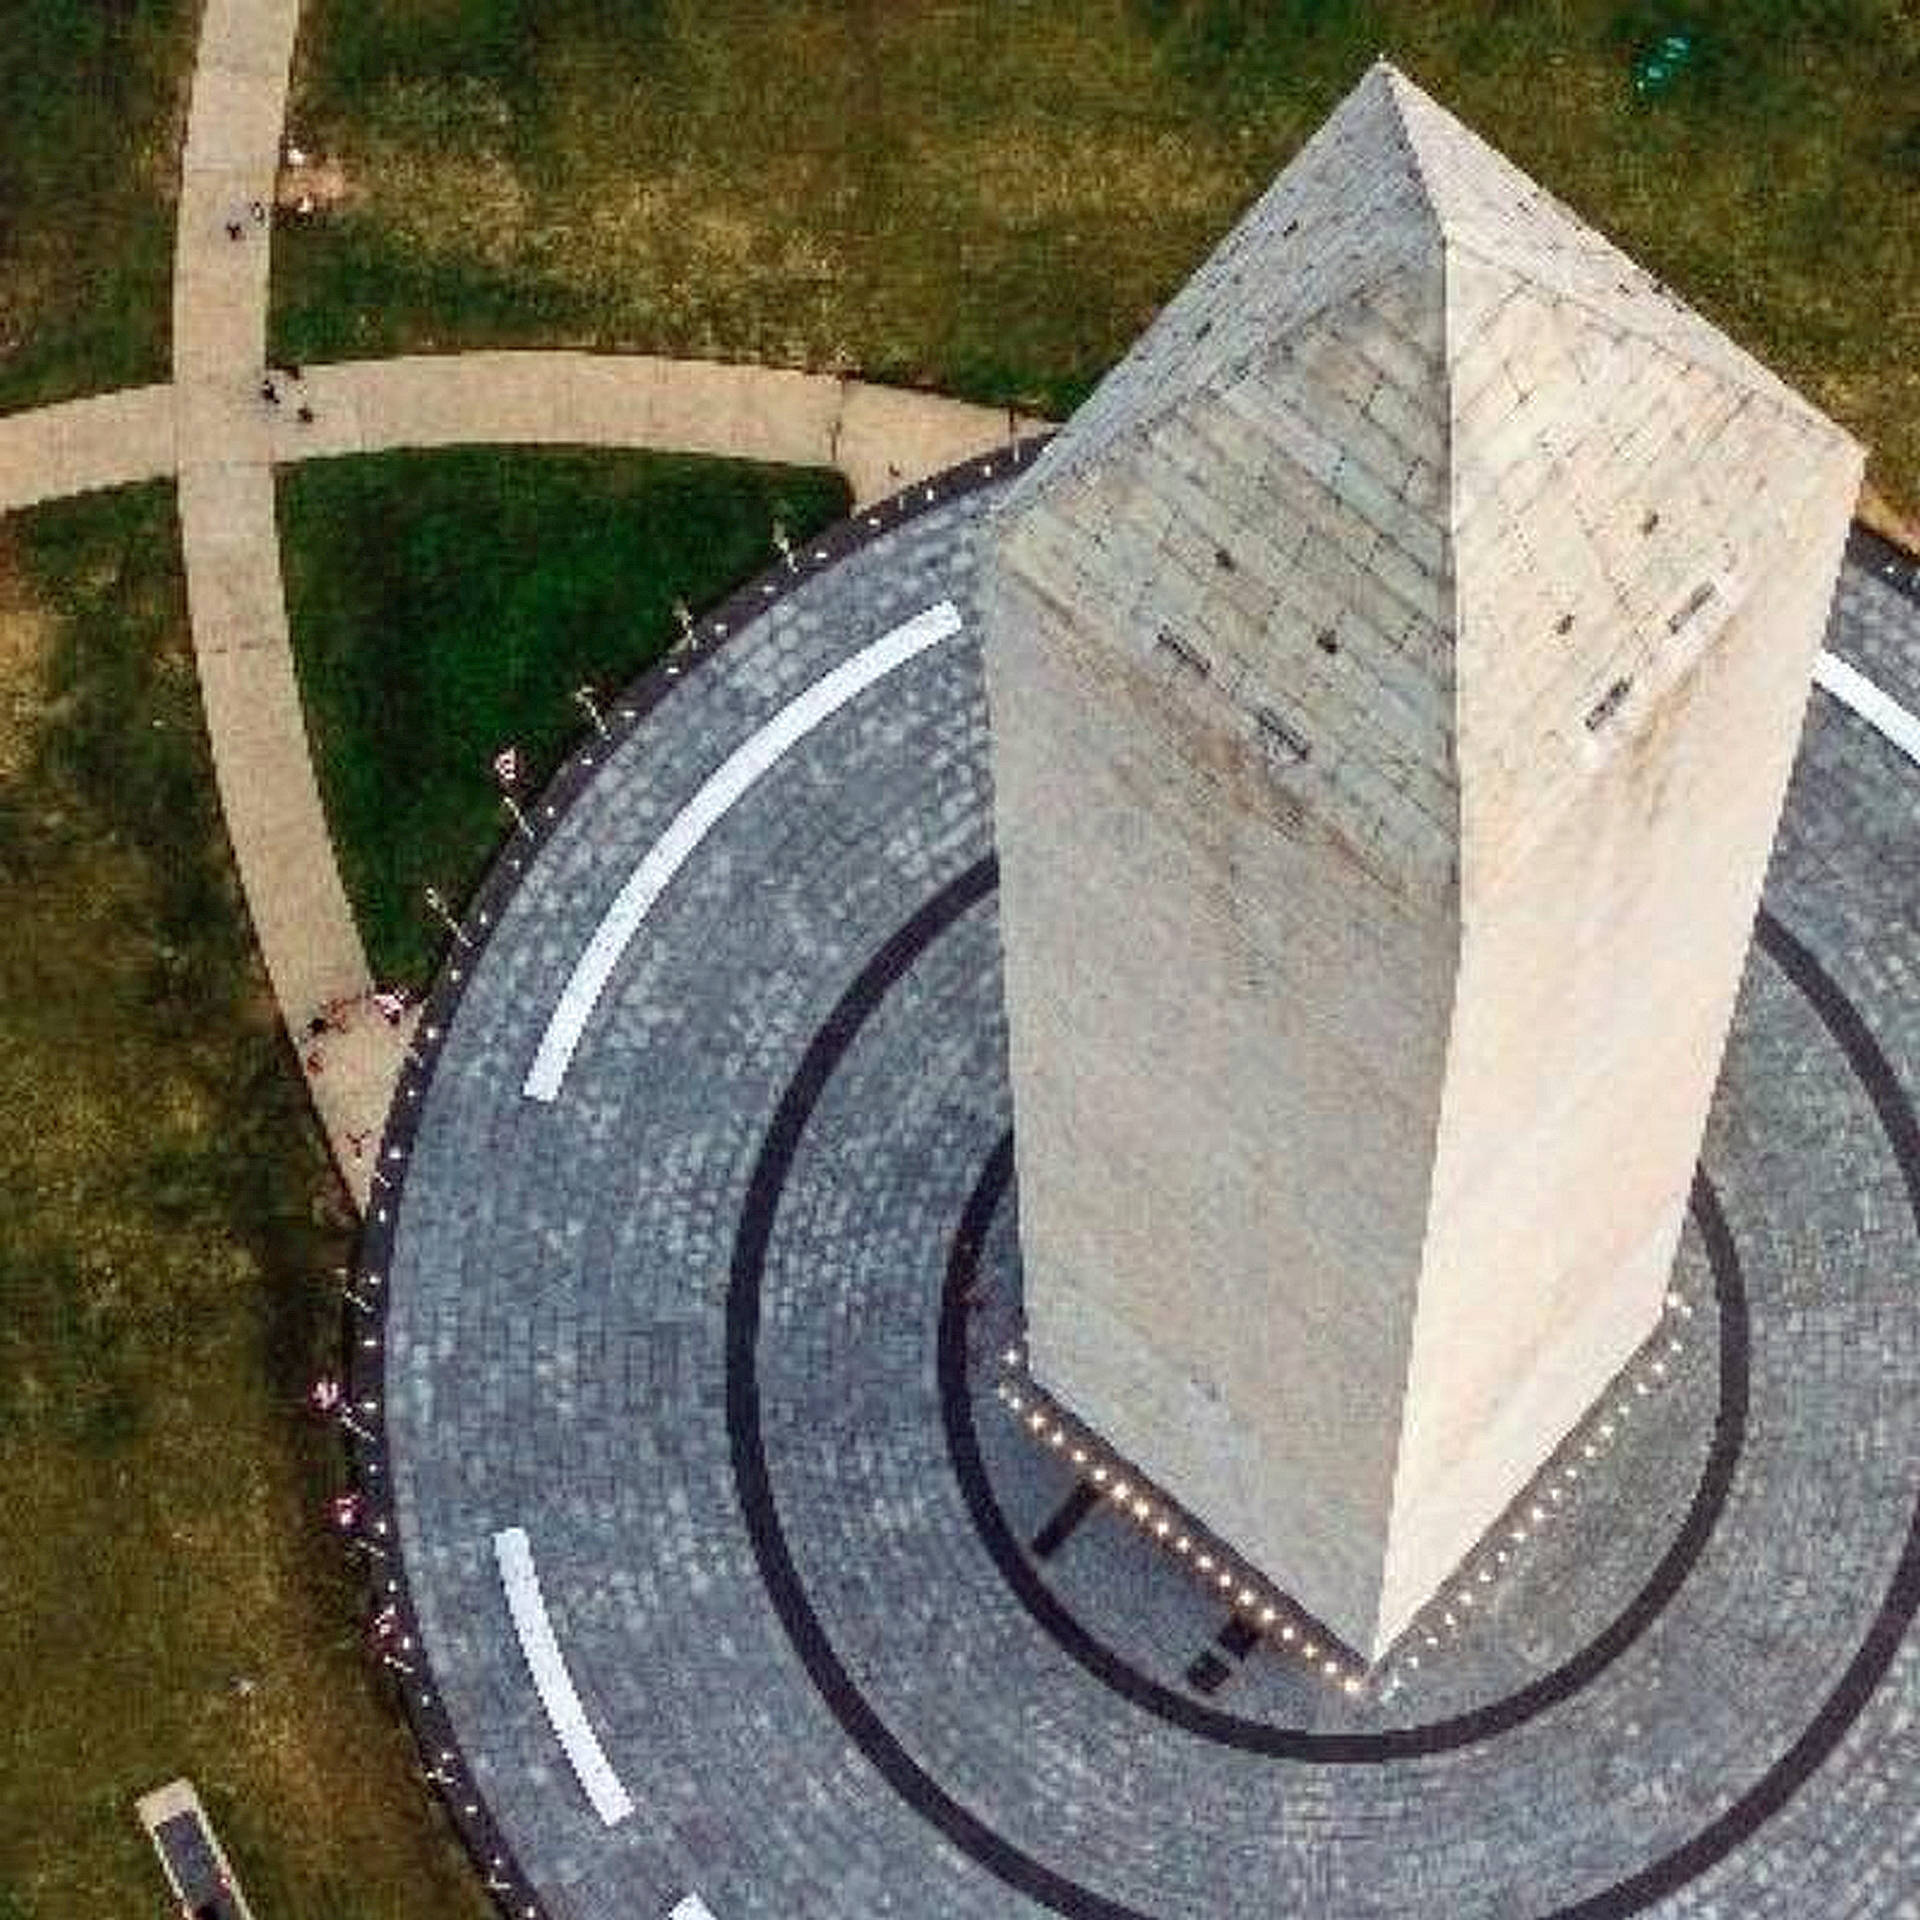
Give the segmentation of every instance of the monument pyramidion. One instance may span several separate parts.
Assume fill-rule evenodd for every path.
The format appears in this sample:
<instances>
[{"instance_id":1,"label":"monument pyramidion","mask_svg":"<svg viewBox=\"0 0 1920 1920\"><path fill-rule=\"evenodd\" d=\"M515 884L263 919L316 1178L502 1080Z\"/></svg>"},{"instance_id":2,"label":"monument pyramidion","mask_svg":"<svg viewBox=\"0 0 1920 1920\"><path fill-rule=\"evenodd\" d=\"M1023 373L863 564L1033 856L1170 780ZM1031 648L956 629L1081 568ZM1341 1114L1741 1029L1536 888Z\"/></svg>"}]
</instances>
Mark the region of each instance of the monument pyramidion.
<instances>
[{"instance_id":1,"label":"monument pyramidion","mask_svg":"<svg viewBox=\"0 0 1920 1920\"><path fill-rule=\"evenodd\" d=\"M1848 436L1385 63L1372 69L1016 485L995 518L984 604L1030 1373L1040 1386L1361 1655L1378 1659L1656 1327L1863 460Z\"/></svg>"}]
</instances>

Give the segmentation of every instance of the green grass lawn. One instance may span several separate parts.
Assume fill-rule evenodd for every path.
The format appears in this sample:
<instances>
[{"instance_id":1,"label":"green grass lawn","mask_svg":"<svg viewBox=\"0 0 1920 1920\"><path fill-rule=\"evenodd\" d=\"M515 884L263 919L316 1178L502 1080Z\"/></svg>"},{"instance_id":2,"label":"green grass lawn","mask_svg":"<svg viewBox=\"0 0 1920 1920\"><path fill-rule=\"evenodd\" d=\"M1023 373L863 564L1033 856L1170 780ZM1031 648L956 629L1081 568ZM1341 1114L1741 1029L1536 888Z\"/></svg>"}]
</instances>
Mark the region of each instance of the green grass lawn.
<instances>
[{"instance_id":1,"label":"green grass lawn","mask_svg":"<svg viewBox=\"0 0 1920 1920\"><path fill-rule=\"evenodd\" d=\"M265 1920L476 1920L490 1910L411 1768L411 1744L359 1651L358 1593L320 1519L339 1467L332 1442L301 1415L300 1394L338 1338L338 1300L328 1276L350 1247L351 1213L325 1161L251 941L217 813L188 644L171 491L146 487L0 519L0 965L0 1699L0 1912L10 1920L87 1920L170 1911L157 1865L132 1813L136 1795L182 1772L196 1781Z\"/></svg>"},{"instance_id":2,"label":"green grass lawn","mask_svg":"<svg viewBox=\"0 0 1920 1920\"><path fill-rule=\"evenodd\" d=\"M192 0L0 0L0 412L167 377L173 225L188 81L200 9Z\"/></svg>"},{"instance_id":3,"label":"green grass lawn","mask_svg":"<svg viewBox=\"0 0 1920 1920\"><path fill-rule=\"evenodd\" d=\"M1230 0L661 0L424 0L407 7L309 0L293 118L304 140L340 161L346 195L308 229L282 235L275 258L275 337L304 358L480 344L578 344L833 367L1061 413L1082 397L1380 50L1874 446L1879 480L1912 506L1920 497L1920 276L1910 210L1920 190L1920 38L1907 0ZM1695 33L1695 58L1658 98L1635 93L1634 56L1677 27Z\"/></svg>"},{"instance_id":4,"label":"green grass lawn","mask_svg":"<svg viewBox=\"0 0 1920 1920\"><path fill-rule=\"evenodd\" d=\"M833 473L647 454L463 450L319 462L280 470L279 499L289 609L300 680L327 812L353 906L377 976L422 983L445 936L422 904L427 885L458 903L478 881L509 822L488 764L509 743L524 750L534 789L588 723L572 692L587 684L605 695L657 659L680 633L671 608L678 597L698 612L774 559L770 533L777 516L797 540L844 515L846 485Z\"/></svg>"}]
</instances>

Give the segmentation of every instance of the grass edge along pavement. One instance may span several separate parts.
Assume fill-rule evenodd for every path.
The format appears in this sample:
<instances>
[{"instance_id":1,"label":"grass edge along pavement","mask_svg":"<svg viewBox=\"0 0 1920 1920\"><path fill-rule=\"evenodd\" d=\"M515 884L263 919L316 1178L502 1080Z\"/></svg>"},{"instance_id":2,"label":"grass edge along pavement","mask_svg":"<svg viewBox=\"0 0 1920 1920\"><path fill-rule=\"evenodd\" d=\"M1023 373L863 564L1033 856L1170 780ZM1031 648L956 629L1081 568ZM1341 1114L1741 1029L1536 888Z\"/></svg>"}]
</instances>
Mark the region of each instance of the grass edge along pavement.
<instances>
[{"instance_id":1,"label":"grass edge along pavement","mask_svg":"<svg viewBox=\"0 0 1920 1920\"><path fill-rule=\"evenodd\" d=\"M8 1570L0 1600L0 1684L10 1705L0 1743L0 1912L15 1920L158 1911L165 1886L131 1811L136 1795L181 1772L194 1777L263 1913L380 1920L488 1912L441 1817L424 1806L407 1740L361 1652L359 1585L327 1536L323 1504L343 1475L337 1445L301 1414L303 1388L337 1348L339 1296L326 1276L347 1257L353 1214L328 1165L252 943L219 817L187 634L171 487L154 484L49 505L0 519L0 888L9 903L9 939L0 953L0 1127L8 1193L0 1217L0 1506Z\"/></svg>"},{"instance_id":2,"label":"grass edge along pavement","mask_svg":"<svg viewBox=\"0 0 1920 1920\"><path fill-rule=\"evenodd\" d=\"M667 0L636 25L579 0L474 0L431 18L308 0L289 126L333 171L338 193L277 236L271 323L277 347L304 359L484 345L573 345L833 369L1059 415L1069 411L1376 55L1385 54L1722 328L1870 443L1879 489L1909 511L1920 497L1920 362L1906 349L1900 316L1920 308L1920 268L1900 216L1920 175L1920 46L1885 0L1734 0L1697 20L1687 0L1571 0L1524 10L1365 0L1252 8L1222 0L1075 0L1050 9L844 9L811 0L777 11ZM1655 90L1636 86L1642 55L1679 25L1691 28L1690 55Z\"/></svg>"},{"instance_id":3,"label":"grass edge along pavement","mask_svg":"<svg viewBox=\"0 0 1920 1920\"><path fill-rule=\"evenodd\" d=\"M529 803L559 759L592 725L575 691L585 685L607 695L652 665L682 636L675 601L696 615L778 558L773 528L798 545L848 512L848 487L837 473L650 452L461 448L306 463L277 473L290 625L309 737L341 872L377 977L423 988L445 938L422 897L429 884L458 911L512 826L489 763L502 748L518 747L523 769L515 790Z\"/></svg>"}]
</instances>

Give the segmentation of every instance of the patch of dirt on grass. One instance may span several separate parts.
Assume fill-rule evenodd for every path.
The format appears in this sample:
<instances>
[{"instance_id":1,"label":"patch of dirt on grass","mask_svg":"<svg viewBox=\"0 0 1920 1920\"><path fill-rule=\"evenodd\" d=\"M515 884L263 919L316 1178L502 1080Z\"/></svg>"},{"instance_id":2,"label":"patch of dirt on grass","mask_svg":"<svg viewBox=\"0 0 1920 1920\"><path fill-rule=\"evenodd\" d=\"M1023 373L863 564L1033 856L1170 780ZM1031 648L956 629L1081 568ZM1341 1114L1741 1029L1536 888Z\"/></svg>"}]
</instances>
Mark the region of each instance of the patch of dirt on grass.
<instances>
[{"instance_id":1,"label":"patch of dirt on grass","mask_svg":"<svg viewBox=\"0 0 1920 1920\"><path fill-rule=\"evenodd\" d=\"M0 367L27 345L33 325L52 303L57 276L54 262L27 235L20 235L0 252Z\"/></svg>"},{"instance_id":2,"label":"patch of dirt on grass","mask_svg":"<svg viewBox=\"0 0 1920 1920\"><path fill-rule=\"evenodd\" d=\"M446 253L504 268L531 247L544 251L546 237L539 222L531 217L531 195L509 162L494 153L472 153L458 157L394 148L369 154L365 172L380 182L378 198L384 216L409 245L430 253Z\"/></svg>"},{"instance_id":3,"label":"patch of dirt on grass","mask_svg":"<svg viewBox=\"0 0 1920 1920\"><path fill-rule=\"evenodd\" d=\"M36 724L44 706L43 681L46 655L53 628L51 620L33 608L0 606L0 780L18 775L31 754Z\"/></svg>"},{"instance_id":4,"label":"patch of dirt on grass","mask_svg":"<svg viewBox=\"0 0 1920 1920\"><path fill-rule=\"evenodd\" d=\"M17 776L32 755L38 723L45 709L45 672L56 624L50 614L30 596L5 550L0 545L0 781Z\"/></svg>"},{"instance_id":5,"label":"patch of dirt on grass","mask_svg":"<svg viewBox=\"0 0 1920 1920\"><path fill-rule=\"evenodd\" d=\"M1920 514L1903 512L1869 481L1863 484L1857 507L1857 517L1869 528L1910 555L1920 559Z\"/></svg>"},{"instance_id":6,"label":"patch of dirt on grass","mask_svg":"<svg viewBox=\"0 0 1920 1920\"><path fill-rule=\"evenodd\" d=\"M335 157L304 155L299 163L290 160L282 166L276 179L275 202L279 208L301 216L333 211L349 199L349 185L344 167Z\"/></svg>"},{"instance_id":7,"label":"patch of dirt on grass","mask_svg":"<svg viewBox=\"0 0 1920 1920\"><path fill-rule=\"evenodd\" d=\"M982 228L1046 225L1070 218L1112 230L1123 246L1134 246L1160 222L1195 221L1199 232L1230 225L1263 182L1255 168L1231 156L1210 153L1186 131L1121 134L1109 127L1030 126L1030 137L1013 143L991 126L967 137L943 128L914 138L912 166L929 198L948 207L969 207L968 224Z\"/></svg>"}]
</instances>

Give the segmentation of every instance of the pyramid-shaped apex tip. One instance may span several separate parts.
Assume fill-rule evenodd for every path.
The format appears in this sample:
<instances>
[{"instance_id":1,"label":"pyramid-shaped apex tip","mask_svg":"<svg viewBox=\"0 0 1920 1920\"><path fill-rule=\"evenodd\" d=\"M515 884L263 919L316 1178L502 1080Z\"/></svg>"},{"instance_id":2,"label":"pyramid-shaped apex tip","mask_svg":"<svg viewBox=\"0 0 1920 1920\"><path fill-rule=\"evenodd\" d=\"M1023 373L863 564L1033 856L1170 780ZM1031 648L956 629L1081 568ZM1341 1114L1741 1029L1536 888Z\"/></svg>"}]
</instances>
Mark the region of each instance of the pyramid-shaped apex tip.
<instances>
[{"instance_id":1,"label":"pyramid-shaped apex tip","mask_svg":"<svg viewBox=\"0 0 1920 1920\"><path fill-rule=\"evenodd\" d=\"M1397 101L1409 98L1429 106L1438 107L1438 103L1406 72L1382 54L1376 58L1365 77L1364 84L1369 81L1384 88Z\"/></svg>"},{"instance_id":2,"label":"pyramid-shaped apex tip","mask_svg":"<svg viewBox=\"0 0 1920 1920\"><path fill-rule=\"evenodd\" d=\"M1336 110L1336 115L1354 107L1372 115L1383 108L1392 121L1404 128L1411 122L1437 113L1447 119L1452 117L1403 70L1383 54L1376 57Z\"/></svg>"},{"instance_id":3,"label":"pyramid-shaped apex tip","mask_svg":"<svg viewBox=\"0 0 1920 1920\"><path fill-rule=\"evenodd\" d=\"M1391 90L1395 85L1412 88L1415 92L1419 91L1417 85L1411 81L1405 72L1397 66L1385 54L1376 56L1361 79L1360 86L1385 86Z\"/></svg>"}]
</instances>

